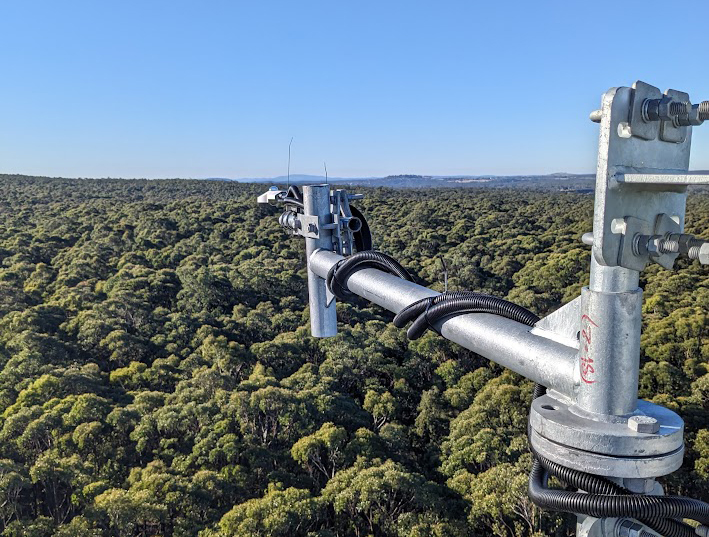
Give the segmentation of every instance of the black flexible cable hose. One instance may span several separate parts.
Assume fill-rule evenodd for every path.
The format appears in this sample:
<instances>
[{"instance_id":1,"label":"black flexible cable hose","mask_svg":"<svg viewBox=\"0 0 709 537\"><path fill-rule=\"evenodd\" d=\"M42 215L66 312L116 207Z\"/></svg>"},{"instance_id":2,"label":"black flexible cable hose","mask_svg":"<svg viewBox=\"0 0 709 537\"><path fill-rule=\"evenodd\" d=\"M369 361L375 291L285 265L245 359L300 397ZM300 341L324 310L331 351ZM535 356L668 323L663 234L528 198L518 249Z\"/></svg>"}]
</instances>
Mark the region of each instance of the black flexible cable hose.
<instances>
[{"instance_id":1,"label":"black flexible cable hose","mask_svg":"<svg viewBox=\"0 0 709 537\"><path fill-rule=\"evenodd\" d=\"M301 192L298 186L294 185L291 185L288 190L287 192L287 196L301 202L303 202L303 197Z\"/></svg>"},{"instance_id":2,"label":"black flexible cable hose","mask_svg":"<svg viewBox=\"0 0 709 537\"><path fill-rule=\"evenodd\" d=\"M565 483L575 488L589 493L610 495L629 494L633 494L629 490L609 480L602 477L568 468L552 461L533 451L536 458L545 470Z\"/></svg>"},{"instance_id":3,"label":"black flexible cable hose","mask_svg":"<svg viewBox=\"0 0 709 537\"><path fill-rule=\"evenodd\" d=\"M416 301L402 309L393 319L393 324L398 328L402 328L409 322L413 320L423 313L431 305L440 303L442 301L448 298L460 298L474 293L466 291L462 292L448 292Z\"/></svg>"},{"instance_id":4,"label":"black flexible cable hose","mask_svg":"<svg viewBox=\"0 0 709 537\"><path fill-rule=\"evenodd\" d=\"M350 205L350 211L352 215L360 220L361 224L361 229L353 234L354 236L355 247L358 252L372 249L373 243L372 234L368 223L362 212L354 206Z\"/></svg>"},{"instance_id":5,"label":"black flexible cable hose","mask_svg":"<svg viewBox=\"0 0 709 537\"><path fill-rule=\"evenodd\" d=\"M697 537L695 530L689 525L677 520L669 518L647 519L641 519L638 520L659 534L665 537Z\"/></svg>"},{"instance_id":6,"label":"black flexible cable hose","mask_svg":"<svg viewBox=\"0 0 709 537\"><path fill-rule=\"evenodd\" d=\"M446 317L468 313L490 313L514 320L525 325L532 326L539 320L537 316L525 308L495 296L475 293L471 293L460 297L446 298L437 303L431 303L422 314L416 318L407 332L407 338L414 340L422 336L428 328L432 327L434 323Z\"/></svg>"},{"instance_id":7,"label":"black flexible cable hose","mask_svg":"<svg viewBox=\"0 0 709 537\"><path fill-rule=\"evenodd\" d=\"M542 456L532 450L536 460L549 474L556 477L566 484L589 493L584 496L607 495L632 495L633 493L625 488L605 478L565 467ZM694 530L686 524L669 518L646 518L630 513L625 513L625 515L636 519L660 534L667 537L687 537L694 536ZM546 490L553 492L552 488Z\"/></svg>"},{"instance_id":8,"label":"black flexible cable hose","mask_svg":"<svg viewBox=\"0 0 709 537\"><path fill-rule=\"evenodd\" d=\"M701 501L683 497L671 496L650 496L626 494L612 495L582 493L547 489L548 474L539 460L534 460L529 482L529 495L533 502L540 507L565 512L586 514L597 518L610 517L631 517L642 521L649 526L658 519L689 518L705 524L709 521L709 505ZM690 535L685 532L683 527L676 524L664 522L663 533L667 537Z\"/></svg>"},{"instance_id":9,"label":"black flexible cable hose","mask_svg":"<svg viewBox=\"0 0 709 537\"><path fill-rule=\"evenodd\" d=\"M354 295L347 288L347 280L355 271L367 268L374 268L385 271L408 281L413 281L413 279L406 269L399 264L396 260L384 253L373 251L358 252L340 261L329 270L326 281L329 289L339 300L346 300Z\"/></svg>"}]
</instances>

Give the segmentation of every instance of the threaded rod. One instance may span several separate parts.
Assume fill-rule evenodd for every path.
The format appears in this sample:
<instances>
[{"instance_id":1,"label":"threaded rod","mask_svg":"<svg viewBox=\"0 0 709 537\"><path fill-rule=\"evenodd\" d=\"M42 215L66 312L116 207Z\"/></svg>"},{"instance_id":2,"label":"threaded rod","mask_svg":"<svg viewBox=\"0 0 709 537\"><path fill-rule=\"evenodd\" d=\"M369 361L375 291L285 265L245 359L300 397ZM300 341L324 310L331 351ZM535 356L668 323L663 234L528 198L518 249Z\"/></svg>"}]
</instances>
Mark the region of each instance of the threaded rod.
<instances>
[{"instance_id":1,"label":"threaded rod","mask_svg":"<svg viewBox=\"0 0 709 537\"><path fill-rule=\"evenodd\" d=\"M668 253L679 253L680 246L678 240L664 239L659 242L658 247L658 251L663 254Z\"/></svg>"},{"instance_id":2,"label":"threaded rod","mask_svg":"<svg viewBox=\"0 0 709 537\"><path fill-rule=\"evenodd\" d=\"M704 101L699 104L699 119L702 120L708 120L709 118L709 101Z\"/></svg>"},{"instance_id":3,"label":"threaded rod","mask_svg":"<svg viewBox=\"0 0 709 537\"><path fill-rule=\"evenodd\" d=\"M671 116L687 115L691 107L691 103L685 101L683 102L671 102L669 112Z\"/></svg>"}]
</instances>

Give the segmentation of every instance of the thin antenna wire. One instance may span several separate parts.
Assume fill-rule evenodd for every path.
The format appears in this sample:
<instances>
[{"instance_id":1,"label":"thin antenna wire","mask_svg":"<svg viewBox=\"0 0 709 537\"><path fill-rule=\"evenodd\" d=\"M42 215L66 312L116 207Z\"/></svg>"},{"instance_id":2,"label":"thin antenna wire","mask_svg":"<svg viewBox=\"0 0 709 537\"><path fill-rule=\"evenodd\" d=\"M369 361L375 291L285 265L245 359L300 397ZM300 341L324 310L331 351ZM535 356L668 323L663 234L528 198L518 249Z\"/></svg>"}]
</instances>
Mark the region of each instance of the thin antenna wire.
<instances>
[{"instance_id":1,"label":"thin antenna wire","mask_svg":"<svg viewBox=\"0 0 709 537\"><path fill-rule=\"evenodd\" d=\"M293 140L292 136L289 143L288 152L288 158L287 179L287 188L289 191L290 187L290 172L291 152L291 145Z\"/></svg>"},{"instance_id":2,"label":"thin antenna wire","mask_svg":"<svg viewBox=\"0 0 709 537\"><path fill-rule=\"evenodd\" d=\"M438 257L440 258L444 273L444 292L445 294L448 290L448 268L446 263L445 260L442 255Z\"/></svg>"},{"instance_id":3,"label":"thin antenna wire","mask_svg":"<svg viewBox=\"0 0 709 537\"><path fill-rule=\"evenodd\" d=\"M324 164L325 174L326 184L329 184L328 177L327 166L325 161Z\"/></svg>"}]
</instances>

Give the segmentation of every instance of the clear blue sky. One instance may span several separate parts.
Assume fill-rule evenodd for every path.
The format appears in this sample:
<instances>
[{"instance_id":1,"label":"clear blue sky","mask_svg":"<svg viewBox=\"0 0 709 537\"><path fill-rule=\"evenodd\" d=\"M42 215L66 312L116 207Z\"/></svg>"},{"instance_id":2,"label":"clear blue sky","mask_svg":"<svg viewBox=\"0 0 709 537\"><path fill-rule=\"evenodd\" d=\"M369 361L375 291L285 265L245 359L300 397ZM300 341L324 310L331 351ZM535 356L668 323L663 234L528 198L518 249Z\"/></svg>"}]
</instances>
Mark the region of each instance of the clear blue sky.
<instances>
[{"instance_id":1,"label":"clear blue sky","mask_svg":"<svg viewBox=\"0 0 709 537\"><path fill-rule=\"evenodd\" d=\"M501 174L593 171L598 128L587 119L606 89L641 79L663 88L687 90L696 101L709 98L709 71L707 67L709 2L599 1L357 1L125 1L7 1L0 3L0 172L81 177L264 177L286 172L288 140L294 136L291 173L322 173L324 160L331 176L373 176L402 173L439 174ZM709 169L709 124L695 129L692 167Z\"/></svg>"}]
</instances>

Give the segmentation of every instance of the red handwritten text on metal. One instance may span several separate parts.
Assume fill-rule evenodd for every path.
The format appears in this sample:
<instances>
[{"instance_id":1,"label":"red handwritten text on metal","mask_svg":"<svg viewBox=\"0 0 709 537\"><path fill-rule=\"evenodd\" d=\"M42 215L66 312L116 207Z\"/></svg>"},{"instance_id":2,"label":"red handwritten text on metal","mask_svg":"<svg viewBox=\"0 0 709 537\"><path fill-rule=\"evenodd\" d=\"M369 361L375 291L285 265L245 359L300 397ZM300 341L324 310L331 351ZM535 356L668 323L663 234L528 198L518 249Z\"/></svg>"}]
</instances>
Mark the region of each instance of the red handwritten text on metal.
<instances>
[{"instance_id":1,"label":"red handwritten text on metal","mask_svg":"<svg viewBox=\"0 0 709 537\"><path fill-rule=\"evenodd\" d=\"M580 370L581 378L586 384L591 384L596 382L593 378L595 371L594 360L588 356L589 348L592 338L593 327L598 328L598 326L589 316L584 314L581 319L581 336L583 348L580 358Z\"/></svg>"}]
</instances>

